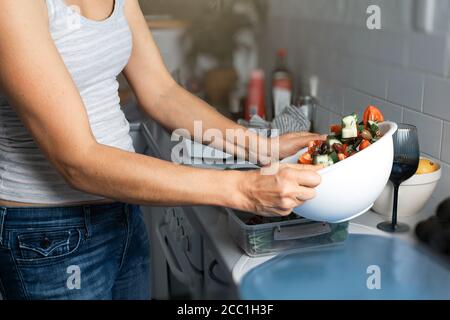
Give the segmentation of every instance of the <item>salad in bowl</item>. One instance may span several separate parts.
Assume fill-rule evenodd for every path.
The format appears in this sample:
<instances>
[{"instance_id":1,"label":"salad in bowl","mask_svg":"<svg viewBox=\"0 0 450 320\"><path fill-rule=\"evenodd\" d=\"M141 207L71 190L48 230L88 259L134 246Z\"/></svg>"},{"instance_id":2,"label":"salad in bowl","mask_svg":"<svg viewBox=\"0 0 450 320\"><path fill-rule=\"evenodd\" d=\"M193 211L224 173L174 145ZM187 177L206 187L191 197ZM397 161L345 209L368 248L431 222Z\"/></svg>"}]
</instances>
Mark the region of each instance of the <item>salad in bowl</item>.
<instances>
[{"instance_id":1,"label":"salad in bowl","mask_svg":"<svg viewBox=\"0 0 450 320\"><path fill-rule=\"evenodd\" d=\"M369 106L364 113L364 118L362 122L358 123L358 116L354 113L342 118L342 125L335 124L330 127L331 132L326 141L312 141L309 145L307 151L303 153L298 162L302 164L318 164L327 167L354 155L354 154L365 149L379 140L382 136L379 126L379 122L384 122L384 118L380 110L373 106Z\"/></svg>"},{"instance_id":2,"label":"salad in bowl","mask_svg":"<svg viewBox=\"0 0 450 320\"><path fill-rule=\"evenodd\" d=\"M302 205L294 209L294 213L311 220L339 223L352 219L368 211L383 190L389 178L393 162L393 142L392 137L398 126L392 122L385 121L381 112L375 106L369 106L364 113L363 120L359 121L358 116L354 114L343 117L341 124L331 125L331 132L326 141L317 141L310 143L309 147L301 150L297 154L283 160L284 163L319 164L325 167L318 171L322 178L322 182L316 189L316 197Z\"/></svg>"}]
</instances>

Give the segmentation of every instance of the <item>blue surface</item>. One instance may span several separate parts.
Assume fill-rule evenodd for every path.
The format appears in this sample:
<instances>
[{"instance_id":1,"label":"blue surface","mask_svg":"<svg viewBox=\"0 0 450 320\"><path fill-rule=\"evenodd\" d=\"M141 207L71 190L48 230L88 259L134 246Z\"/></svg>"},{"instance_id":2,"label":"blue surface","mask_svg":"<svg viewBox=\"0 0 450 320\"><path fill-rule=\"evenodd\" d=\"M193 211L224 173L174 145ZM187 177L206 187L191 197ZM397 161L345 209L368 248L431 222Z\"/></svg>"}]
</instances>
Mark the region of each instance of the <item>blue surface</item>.
<instances>
[{"instance_id":1,"label":"blue surface","mask_svg":"<svg viewBox=\"0 0 450 320\"><path fill-rule=\"evenodd\" d=\"M308 251L282 256L272 259L250 271L242 280L240 288L241 299L272 299L276 300L311 299L450 299L450 265L425 251L404 241L393 238L367 235L350 235L347 241L343 245ZM367 268L373 265L379 266L381 289L368 289L367 284L368 278L373 274L367 272Z\"/></svg>"}]
</instances>

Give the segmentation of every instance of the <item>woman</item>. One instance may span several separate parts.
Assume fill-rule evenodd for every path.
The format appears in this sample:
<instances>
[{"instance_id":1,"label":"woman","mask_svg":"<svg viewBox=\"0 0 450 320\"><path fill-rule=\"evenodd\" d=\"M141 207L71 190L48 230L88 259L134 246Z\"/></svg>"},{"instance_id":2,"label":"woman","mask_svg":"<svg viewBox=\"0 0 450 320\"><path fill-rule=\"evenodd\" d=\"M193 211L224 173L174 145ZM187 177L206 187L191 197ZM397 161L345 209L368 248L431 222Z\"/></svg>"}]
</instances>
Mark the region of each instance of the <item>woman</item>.
<instances>
[{"instance_id":1,"label":"woman","mask_svg":"<svg viewBox=\"0 0 450 320\"><path fill-rule=\"evenodd\" d=\"M123 71L145 113L169 129L185 128L193 133L194 120L201 120L204 130L215 128L224 133L226 129L244 129L220 115L205 103L182 89L174 82L164 65L136 0L3 0L0 16L0 112L0 289L5 299L148 299L149 256L148 239L137 205L209 205L226 206L263 215L286 215L295 207L314 197L314 188L321 182L314 166L283 166L273 175L262 175L259 171L239 172L202 170L177 165L134 153L128 124L120 110L116 77ZM293 134L280 137L280 157L292 154L312 140L323 137L307 134ZM260 152L233 139L236 152L244 150L247 156ZM258 139L273 144L279 141ZM247 141L253 135L247 132Z\"/></svg>"}]
</instances>

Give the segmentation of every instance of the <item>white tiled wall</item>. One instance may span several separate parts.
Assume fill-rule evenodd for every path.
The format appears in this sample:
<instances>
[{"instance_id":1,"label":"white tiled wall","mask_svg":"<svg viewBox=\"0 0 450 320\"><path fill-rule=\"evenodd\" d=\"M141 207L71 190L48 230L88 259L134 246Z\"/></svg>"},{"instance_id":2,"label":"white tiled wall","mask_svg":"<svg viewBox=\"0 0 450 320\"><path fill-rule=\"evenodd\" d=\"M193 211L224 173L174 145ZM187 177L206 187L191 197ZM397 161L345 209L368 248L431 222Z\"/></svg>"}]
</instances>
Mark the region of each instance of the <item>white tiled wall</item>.
<instances>
[{"instance_id":1,"label":"white tiled wall","mask_svg":"<svg viewBox=\"0 0 450 320\"><path fill-rule=\"evenodd\" d=\"M415 26L417 0L270 0L271 8L266 34L265 53L263 57L264 65L269 73L273 68L275 52L278 47L284 47L288 49L290 67L295 73L297 86L306 93L308 80L311 75L319 75L320 83L318 92L319 108L315 118L317 131L327 132L330 124L338 121L341 115L356 111L360 113L369 104L376 104L390 121L412 123L419 128L422 153L442 163L444 175L434 196L440 200L450 196L450 0L436 0L437 6L433 31L430 35L419 32ZM370 31L366 26L366 8L373 3L381 7L382 29Z\"/></svg>"}]
</instances>

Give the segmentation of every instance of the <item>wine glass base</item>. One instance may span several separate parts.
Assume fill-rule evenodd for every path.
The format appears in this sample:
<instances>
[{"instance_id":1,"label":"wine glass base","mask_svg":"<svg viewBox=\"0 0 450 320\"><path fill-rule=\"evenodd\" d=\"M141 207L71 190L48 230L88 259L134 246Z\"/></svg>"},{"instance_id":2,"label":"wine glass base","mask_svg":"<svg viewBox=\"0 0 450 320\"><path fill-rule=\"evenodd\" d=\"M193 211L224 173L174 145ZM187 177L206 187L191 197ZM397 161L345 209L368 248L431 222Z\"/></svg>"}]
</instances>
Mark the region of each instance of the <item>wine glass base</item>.
<instances>
[{"instance_id":1,"label":"wine glass base","mask_svg":"<svg viewBox=\"0 0 450 320\"><path fill-rule=\"evenodd\" d=\"M407 224L402 223L398 223L394 226L393 227L392 222L388 221L380 223L377 226L377 228L383 231L393 233L402 233L407 232L411 229L410 228Z\"/></svg>"}]
</instances>

